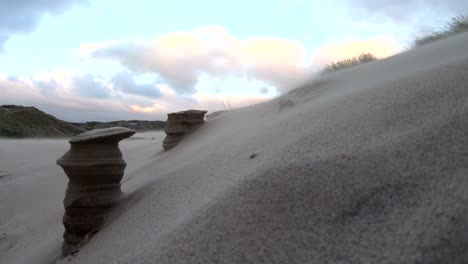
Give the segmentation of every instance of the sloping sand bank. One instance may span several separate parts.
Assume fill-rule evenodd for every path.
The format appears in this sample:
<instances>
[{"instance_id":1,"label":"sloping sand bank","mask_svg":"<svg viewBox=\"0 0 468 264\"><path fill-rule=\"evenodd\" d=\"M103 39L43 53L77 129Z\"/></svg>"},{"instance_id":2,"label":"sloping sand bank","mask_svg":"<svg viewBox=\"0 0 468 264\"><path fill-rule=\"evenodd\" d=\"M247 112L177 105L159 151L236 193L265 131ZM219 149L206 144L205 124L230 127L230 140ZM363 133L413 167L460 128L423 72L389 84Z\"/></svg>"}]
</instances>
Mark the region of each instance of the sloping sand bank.
<instances>
[{"instance_id":1,"label":"sloping sand bank","mask_svg":"<svg viewBox=\"0 0 468 264\"><path fill-rule=\"evenodd\" d=\"M468 34L463 34L387 59L324 76L279 98L263 104L224 113L209 121L191 137L167 153L153 155L135 152L130 160L147 159L128 174L123 186L129 197L118 218L100 232L69 262L76 263L468 263L468 119ZM161 149L154 144L154 154Z\"/></svg>"},{"instance_id":2,"label":"sloping sand bank","mask_svg":"<svg viewBox=\"0 0 468 264\"><path fill-rule=\"evenodd\" d=\"M157 158L133 176L126 186L133 190L150 180L135 198L139 200L79 253L75 261L79 263L103 262L132 263L295 263L466 263L468 259L468 107L468 34L464 34L382 61L331 74L268 103L226 113L208 123L189 140ZM249 158L252 153L258 154L253 160Z\"/></svg>"}]
</instances>

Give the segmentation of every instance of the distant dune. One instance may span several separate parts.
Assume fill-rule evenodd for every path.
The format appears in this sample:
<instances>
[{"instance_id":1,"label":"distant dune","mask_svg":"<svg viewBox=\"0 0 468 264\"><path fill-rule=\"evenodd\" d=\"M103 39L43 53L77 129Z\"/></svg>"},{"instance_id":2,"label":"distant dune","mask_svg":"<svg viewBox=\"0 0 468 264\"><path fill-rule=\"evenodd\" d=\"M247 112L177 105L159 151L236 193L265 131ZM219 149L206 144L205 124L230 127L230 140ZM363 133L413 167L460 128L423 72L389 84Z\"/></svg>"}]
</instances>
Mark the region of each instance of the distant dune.
<instances>
[{"instance_id":1,"label":"distant dune","mask_svg":"<svg viewBox=\"0 0 468 264\"><path fill-rule=\"evenodd\" d=\"M134 129L138 131L161 130L165 128L166 122L164 121L159 121L137 120L121 120L117 121L105 122L100 122L94 121L82 123L71 123L74 125L86 130L107 128L119 126L120 127L126 127Z\"/></svg>"},{"instance_id":2,"label":"distant dune","mask_svg":"<svg viewBox=\"0 0 468 264\"><path fill-rule=\"evenodd\" d=\"M15 105L2 105L0 108L0 137L16 138L37 137L68 137L76 135L88 130L119 126L132 128L138 131L161 130L164 128L166 121L133 120L124 120L108 122L100 122L94 121L82 123L72 123L61 120L34 107L27 107Z\"/></svg>"},{"instance_id":3,"label":"distant dune","mask_svg":"<svg viewBox=\"0 0 468 264\"><path fill-rule=\"evenodd\" d=\"M76 135L85 131L85 130L69 123L58 119L51 115L47 114L40 110L34 107L27 107L12 105L2 105L0 108L0 137L7 137L66 137Z\"/></svg>"}]
</instances>

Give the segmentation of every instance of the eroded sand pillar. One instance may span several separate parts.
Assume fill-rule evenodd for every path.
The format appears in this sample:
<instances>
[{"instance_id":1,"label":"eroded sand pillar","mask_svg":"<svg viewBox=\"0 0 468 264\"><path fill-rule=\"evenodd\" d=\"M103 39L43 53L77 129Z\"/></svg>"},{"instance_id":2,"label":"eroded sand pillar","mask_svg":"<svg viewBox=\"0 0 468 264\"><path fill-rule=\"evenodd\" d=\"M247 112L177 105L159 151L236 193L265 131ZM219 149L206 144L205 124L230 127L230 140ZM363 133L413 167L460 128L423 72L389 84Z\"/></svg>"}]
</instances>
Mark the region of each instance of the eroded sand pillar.
<instances>
[{"instance_id":1,"label":"eroded sand pillar","mask_svg":"<svg viewBox=\"0 0 468 264\"><path fill-rule=\"evenodd\" d=\"M97 129L80 134L70 140L71 149L57 160L57 164L62 167L69 179L64 201L65 211L63 222L65 229L62 253L66 256L76 252L91 236L97 232L105 221L110 209L117 203L121 193L120 182L123 176L126 165L119 147L119 141L132 136L136 131L121 127L116 127L105 129Z\"/></svg>"},{"instance_id":2,"label":"eroded sand pillar","mask_svg":"<svg viewBox=\"0 0 468 264\"><path fill-rule=\"evenodd\" d=\"M167 135L163 142L163 149L168 150L176 146L183 138L185 136L193 132L201 126L204 122L204 115L208 112L204 110L188 110L186 111L177 112L173 113L169 113L166 125L164 130Z\"/></svg>"}]
</instances>

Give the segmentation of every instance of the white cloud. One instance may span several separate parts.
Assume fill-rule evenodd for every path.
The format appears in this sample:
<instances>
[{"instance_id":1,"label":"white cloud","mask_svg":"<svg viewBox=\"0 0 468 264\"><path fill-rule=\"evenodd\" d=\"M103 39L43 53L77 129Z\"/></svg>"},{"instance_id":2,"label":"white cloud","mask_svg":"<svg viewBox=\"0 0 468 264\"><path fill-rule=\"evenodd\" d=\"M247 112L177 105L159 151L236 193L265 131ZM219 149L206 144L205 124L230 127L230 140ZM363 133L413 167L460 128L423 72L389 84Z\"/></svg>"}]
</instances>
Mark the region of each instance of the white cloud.
<instances>
[{"instance_id":1,"label":"white cloud","mask_svg":"<svg viewBox=\"0 0 468 264\"><path fill-rule=\"evenodd\" d=\"M321 47L315 50L312 56L312 60L315 65L322 67L330 62L334 62L352 57L357 56L363 53L371 53L379 58L386 58L402 50L401 46L392 36L381 36L363 40L347 40L342 42Z\"/></svg>"},{"instance_id":2,"label":"white cloud","mask_svg":"<svg viewBox=\"0 0 468 264\"><path fill-rule=\"evenodd\" d=\"M86 83L94 82L97 83L102 82L95 76L71 76L69 81L62 83L55 80L64 77L53 76L52 73L41 75L49 77L33 78L17 78L14 80L9 79L8 76L0 74L0 104L16 104L28 106L35 106L46 111L60 118L70 121L76 121L107 120L142 117L132 112L131 105L140 105L144 107L153 103L152 101L147 99L122 93L119 91L110 91L108 95L104 96L96 96L96 92L91 89L108 89L107 84L102 84L102 87L91 86L85 87L86 95L81 91L75 89L83 89L83 87L77 87L75 83L77 79L85 80ZM164 118L162 113L151 118L156 119ZM64 83L70 83L70 86L65 86Z\"/></svg>"},{"instance_id":3,"label":"white cloud","mask_svg":"<svg viewBox=\"0 0 468 264\"><path fill-rule=\"evenodd\" d=\"M71 71L65 70L58 70L56 71L48 72L32 75L32 79L39 81L43 81L47 82L49 81L53 81L59 84L64 87L68 88L72 88L71 87L73 83L73 78L76 74L77 73Z\"/></svg>"},{"instance_id":4,"label":"white cloud","mask_svg":"<svg viewBox=\"0 0 468 264\"><path fill-rule=\"evenodd\" d=\"M0 74L0 103L34 105L66 120L75 121L90 121L90 117L96 120L129 119L139 118L156 120L166 118L166 113L194 108L212 111L222 110L230 104L234 109L265 101L278 94L275 90L286 91L295 88L301 82L307 80L311 68L322 66L329 62L354 56L368 51L379 57L385 57L393 54L401 48L392 37L383 36L362 40L351 40L318 48L313 54L311 65L304 47L301 43L284 39L255 37L240 39L234 37L219 26L211 26L192 32L178 32L159 36L149 41L135 40L126 44L113 41L83 44L80 51L82 55L113 60L126 66L132 71L122 71L116 70L117 74L105 78L94 74L79 74L65 70L37 74L29 78L10 76Z\"/></svg>"},{"instance_id":5,"label":"white cloud","mask_svg":"<svg viewBox=\"0 0 468 264\"><path fill-rule=\"evenodd\" d=\"M132 105L131 107L132 111L136 112L145 113L154 113L156 112L163 113L168 111L168 109L164 107L157 104L153 104L152 106L143 107L138 105Z\"/></svg>"},{"instance_id":6,"label":"white cloud","mask_svg":"<svg viewBox=\"0 0 468 264\"><path fill-rule=\"evenodd\" d=\"M157 98L161 96L161 93L155 84L136 84L132 76L129 72L123 71L124 72L117 73L112 79L113 86L115 90L121 91L126 93L144 96L148 97Z\"/></svg>"},{"instance_id":7,"label":"white cloud","mask_svg":"<svg viewBox=\"0 0 468 264\"><path fill-rule=\"evenodd\" d=\"M198 94L191 96L181 96L166 85L155 85L159 95L158 97L144 97L116 89L111 89L112 81L106 81L95 75L71 76L69 80L65 80L62 72L58 71L54 73L47 73L34 78L19 78L13 79L6 75L0 73L0 104L16 104L36 107L59 118L69 121L90 121L94 120L105 121L129 119L165 120L167 112L172 112L190 109L205 109L211 111L224 109L222 101L230 103L233 108L241 107L268 100L270 97L253 94L249 94L233 96L222 96L210 94ZM103 90L107 91L102 95Z\"/></svg>"},{"instance_id":8,"label":"white cloud","mask_svg":"<svg viewBox=\"0 0 468 264\"><path fill-rule=\"evenodd\" d=\"M264 38L258 37L246 39L239 39L235 38L219 26L211 26L192 32L178 32L157 36L153 40L144 42L130 42L118 44L94 43L86 43L80 48L81 52L90 54L94 57L99 58L116 60L134 72L143 73L156 73L173 89L182 94L192 94L196 92L194 88L202 74L220 78L234 75L259 80L272 85L282 92L293 88L307 77L308 71L305 60L306 52L301 43L290 40L275 38Z\"/></svg>"},{"instance_id":9,"label":"white cloud","mask_svg":"<svg viewBox=\"0 0 468 264\"><path fill-rule=\"evenodd\" d=\"M109 98L111 95L111 90L108 86L106 82L100 77L95 75L89 74L85 74L87 75L73 77L73 90L79 95L83 97L96 98Z\"/></svg>"},{"instance_id":10,"label":"white cloud","mask_svg":"<svg viewBox=\"0 0 468 264\"><path fill-rule=\"evenodd\" d=\"M390 0L337 0L337 4L344 4L348 6L352 14L361 19L370 19L374 20L389 19L395 22L407 23L411 21L416 23L427 24L432 22L429 16L439 17L440 18L442 14L446 14L450 16L468 13L468 1L462 0Z\"/></svg>"}]
</instances>

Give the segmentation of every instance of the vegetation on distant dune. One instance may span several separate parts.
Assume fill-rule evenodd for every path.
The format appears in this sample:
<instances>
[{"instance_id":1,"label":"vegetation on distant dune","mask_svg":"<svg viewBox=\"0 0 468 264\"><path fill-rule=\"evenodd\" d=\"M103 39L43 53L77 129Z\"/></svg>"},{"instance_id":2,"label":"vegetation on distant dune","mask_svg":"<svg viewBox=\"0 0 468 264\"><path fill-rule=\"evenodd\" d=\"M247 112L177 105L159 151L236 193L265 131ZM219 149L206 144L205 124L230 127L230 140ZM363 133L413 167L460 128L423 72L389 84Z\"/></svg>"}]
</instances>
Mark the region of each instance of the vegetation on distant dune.
<instances>
[{"instance_id":1,"label":"vegetation on distant dune","mask_svg":"<svg viewBox=\"0 0 468 264\"><path fill-rule=\"evenodd\" d=\"M84 130L64 121L58 119L41 111L34 107L27 107L12 105L2 105L0 108L0 137L64 137L73 136L83 132Z\"/></svg>"},{"instance_id":2,"label":"vegetation on distant dune","mask_svg":"<svg viewBox=\"0 0 468 264\"><path fill-rule=\"evenodd\" d=\"M71 123L60 120L51 115L45 113L34 107L28 107L13 105L0 105L0 137L16 138L33 137L67 137L74 136L88 130L106 128L119 126L122 127L128 127L139 131L160 130L164 129L166 122L162 121L134 120L124 120L108 122L101 122Z\"/></svg>"},{"instance_id":3,"label":"vegetation on distant dune","mask_svg":"<svg viewBox=\"0 0 468 264\"><path fill-rule=\"evenodd\" d=\"M333 62L329 64L324 67L323 72L331 72L340 70L351 67L357 65L369 62L378 60L378 58L372 54L370 53L363 53L361 55L346 59L337 62Z\"/></svg>"},{"instance_id":4,"label":"vegetation on distant dune","mask_svg":"<svg viewBox=\"0 0 468 264\"><path fill-rule=\"evenodd\" d=\"M432 42L436 41L461 32L468 31L468 16L459 15L459 16L455 17L449 22L447 24L443 29L438 31L429 33L423 36L417 37L414 41L410 48L414 48L425 45Z\"/></svg>"},{"instance_id":5,"label":"vegetation on distant dune","mask_svg":"<svg viewBox=\"0 0 468 264\"><path fill-rule=\"evenodd\" d=\"M121 121L101 122L93 121L82 123L71 123L74 125L81 128L86 130L99 129L114 127L118 126L119 127L126 127L134 129L138 131L161 130L163 130L166 124L166 121L159 121L137 120L119 120Z\"/></svg>"}]
</instances>

